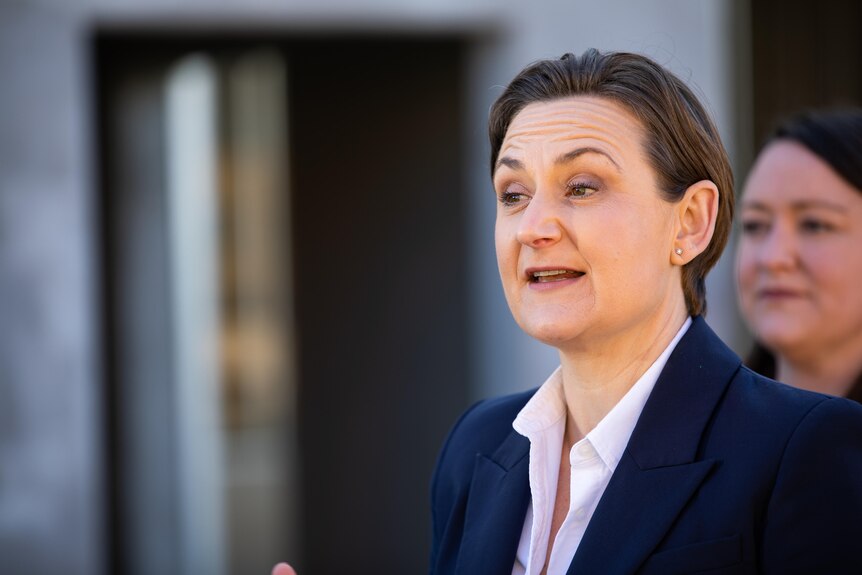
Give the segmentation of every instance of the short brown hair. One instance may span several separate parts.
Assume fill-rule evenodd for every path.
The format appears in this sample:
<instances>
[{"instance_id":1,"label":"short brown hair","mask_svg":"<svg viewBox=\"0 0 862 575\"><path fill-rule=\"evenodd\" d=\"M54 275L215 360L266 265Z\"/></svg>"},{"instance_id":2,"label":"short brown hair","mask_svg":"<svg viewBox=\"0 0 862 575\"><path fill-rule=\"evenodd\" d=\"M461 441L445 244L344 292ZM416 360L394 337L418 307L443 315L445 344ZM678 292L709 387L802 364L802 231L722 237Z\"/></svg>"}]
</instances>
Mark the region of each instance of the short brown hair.
<instances>
[{"instance_id":1,"label":"short brown hair","mask_svg":"<svg viewBox=\"0 0 862 575\"><path fill-rule=\"evenodd\" d=\"M692 92L678 77L645 56L619 52L602 53L590 48L580 56L568 53L557 59L539 61L527 67L514 78L491 108L489 123L492 177L502 144L512 120L528 104L581 95L608 98L630 110L642 123L646 137L644 149L657 175L658 183L666 200L673 202L681 200L689 186L701 180L712 180L719 190L719 206L713 238L706 250L682 268L682 286L689 314L701 315L706 313L705 276L718 260L726 244L732 224L734 198L732 170L718 131L706 111Z\"/></svg>"}]
</instances>

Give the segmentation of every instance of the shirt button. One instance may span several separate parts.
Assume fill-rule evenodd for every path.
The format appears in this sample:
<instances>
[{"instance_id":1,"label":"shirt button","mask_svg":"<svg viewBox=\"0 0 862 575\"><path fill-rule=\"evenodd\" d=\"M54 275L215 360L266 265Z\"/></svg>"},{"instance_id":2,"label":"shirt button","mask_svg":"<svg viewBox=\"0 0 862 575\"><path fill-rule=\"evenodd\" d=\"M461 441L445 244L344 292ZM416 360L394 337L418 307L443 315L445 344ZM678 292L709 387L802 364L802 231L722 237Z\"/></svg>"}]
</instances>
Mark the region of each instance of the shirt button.
<instances>
[{"instance_id":1,"label":"shirt button","mask_svg":"<svg viewBox=\"0 0 862 575\"><path fill-rule=\"evenodd\" d=\"M594 450L589 442L584 442L578 447L577 451L579 455L585 458L590 457L594 455Z\"/></svg>"},{"instance_id":2,"label":"shirt button","mask_svg":"<svg viewBox=\"0 0 862 575\"><path fill-rule=\"evenodd\" d=\"M582 508L578 508L575 512L574 517L579 520L583 520L586 516L586 512L585 508L581 507Z\"/></svg>"}]
</instances>

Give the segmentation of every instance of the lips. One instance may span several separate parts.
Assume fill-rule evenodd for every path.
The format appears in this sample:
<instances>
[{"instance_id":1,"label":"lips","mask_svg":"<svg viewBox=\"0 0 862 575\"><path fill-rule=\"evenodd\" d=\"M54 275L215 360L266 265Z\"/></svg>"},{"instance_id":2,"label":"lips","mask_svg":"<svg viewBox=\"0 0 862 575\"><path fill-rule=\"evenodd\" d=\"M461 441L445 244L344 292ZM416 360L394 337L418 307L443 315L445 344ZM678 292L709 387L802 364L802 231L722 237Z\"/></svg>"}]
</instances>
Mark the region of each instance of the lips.
<instances>
[{"instance_id":1,"label":"lips","mask_svg":"<svg viewBox=\"0 0 862 575\"><path fill-rule=\"evenodd\" d=\"M530 283L548 283L559 282L576 278L584 275L584 273L579 271L567 268L528 268L526 271L527 278Z\"/></svg>"},{"instance_id":2,"label":"lips","mask_svg":"<svg viewBox=\"0 0 862 575\"><path fill-rule=\"evenodd\" d=\"M773 287L769 287L758 290L757 294L761 299L776 300L797 298L802 297L802 293L797 290L777 286Z\"/></svg>"}]
</instances>

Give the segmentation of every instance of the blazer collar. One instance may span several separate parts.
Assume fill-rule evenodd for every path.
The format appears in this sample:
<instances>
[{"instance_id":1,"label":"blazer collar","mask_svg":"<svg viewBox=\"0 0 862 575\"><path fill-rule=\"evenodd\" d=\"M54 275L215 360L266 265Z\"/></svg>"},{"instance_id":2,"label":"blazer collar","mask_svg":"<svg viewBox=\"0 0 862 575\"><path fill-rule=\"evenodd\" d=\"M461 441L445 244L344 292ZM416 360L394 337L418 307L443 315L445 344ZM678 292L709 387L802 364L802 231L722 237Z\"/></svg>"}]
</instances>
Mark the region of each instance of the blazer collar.
<instances>
[{"instance_id":1,"label":"blazer collar","mask_svg":"<svg viewBox=\"0 0 862 575\"><path fill-rule=\"evenodd\" d=\"M700 317L696 317L668 360L644 408L622 458L601 500L569 569L569 573L633 573L671 526L676 516L711 470L715 462L711 460L697 461L697 453L703 432L728 383L741 364L739 358L723 344ZM529 440L512 430L493 454L477 454L467 506L456 574L511 573L529 502Z\"/></svg>"},{"instance_id":2,"label":"blazer collar","mask_svg":"<svg viewBox=\"0 0 862 575\"><path fill-rule=\"evenodd\" d=\"M729 382L741 366L741 359L724 344L708 326L702 316L697 316L673 352L659 377L634 430L626 450L634 459L640 468L645 469L693 462L696 456L703 432L715 408L719 402Z\"/></svg>"},{"instance_id":3,"label":"blazer collar","mask_svg":"<svg viewBox=\"0 0 862 575\"><path fill-rule=\"evenodd\" d=\"M456 570L458 574L471 575L477 573L511 573L527 510L530 501L529 478L529 441L513 430L492 455L477 454L466 511L463 535Z\"/></svg>"},{"instance_id":4,"label":"blazer collar","mask_svg":"<svg viewBox=\"0 0 862 575\"><path fill-rule=\"evenodd\" d=\"M621 461L603 495L570 567L568 573L632 573L659 543L679 513L709 473L716 461L698 459L698 449L705 429L730 380L740 367L741 361L712 331L701 317L696 317L670 357L637 423Z\"/></svg>"}]
</instances>

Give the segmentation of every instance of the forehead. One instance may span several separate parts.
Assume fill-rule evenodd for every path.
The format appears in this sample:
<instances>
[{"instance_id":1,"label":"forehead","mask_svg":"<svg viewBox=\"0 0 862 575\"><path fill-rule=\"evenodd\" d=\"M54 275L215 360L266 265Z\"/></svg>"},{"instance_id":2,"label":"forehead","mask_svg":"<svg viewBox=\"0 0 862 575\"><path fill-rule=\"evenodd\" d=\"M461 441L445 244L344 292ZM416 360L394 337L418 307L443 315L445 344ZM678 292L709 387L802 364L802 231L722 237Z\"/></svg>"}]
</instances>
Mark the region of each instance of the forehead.
<instances>
[{"instance_id":1,"label":"forehead","mask_svg":"<svg viewBox=\"0 0 862 575\"><path fill-rule=\"evenodd\" d=\"M837 174L825 161L802 145L792 141L779 140L768 145L758 158L747 181L743 198L743 205L765 202L775 204L808 202L818 200L827 200L844 204L862 204L862 193Z\"/></svg>"},{"instance_id":2,"label":"forehead","mask_svg":"<svg viewBox=\"0 0 862 575\"><path fill-rule=\"evenodd\" d=\"M527 105L513 118L501 148L501 154L513 148L537 144L547 144L562 143L579 139L589 139L606 145L618 152L629 151L640 148L644 133L642 125L624 106L606 98L591 96L574 96L550 101L538 102Z\"/></svg>"}]
</instances>

